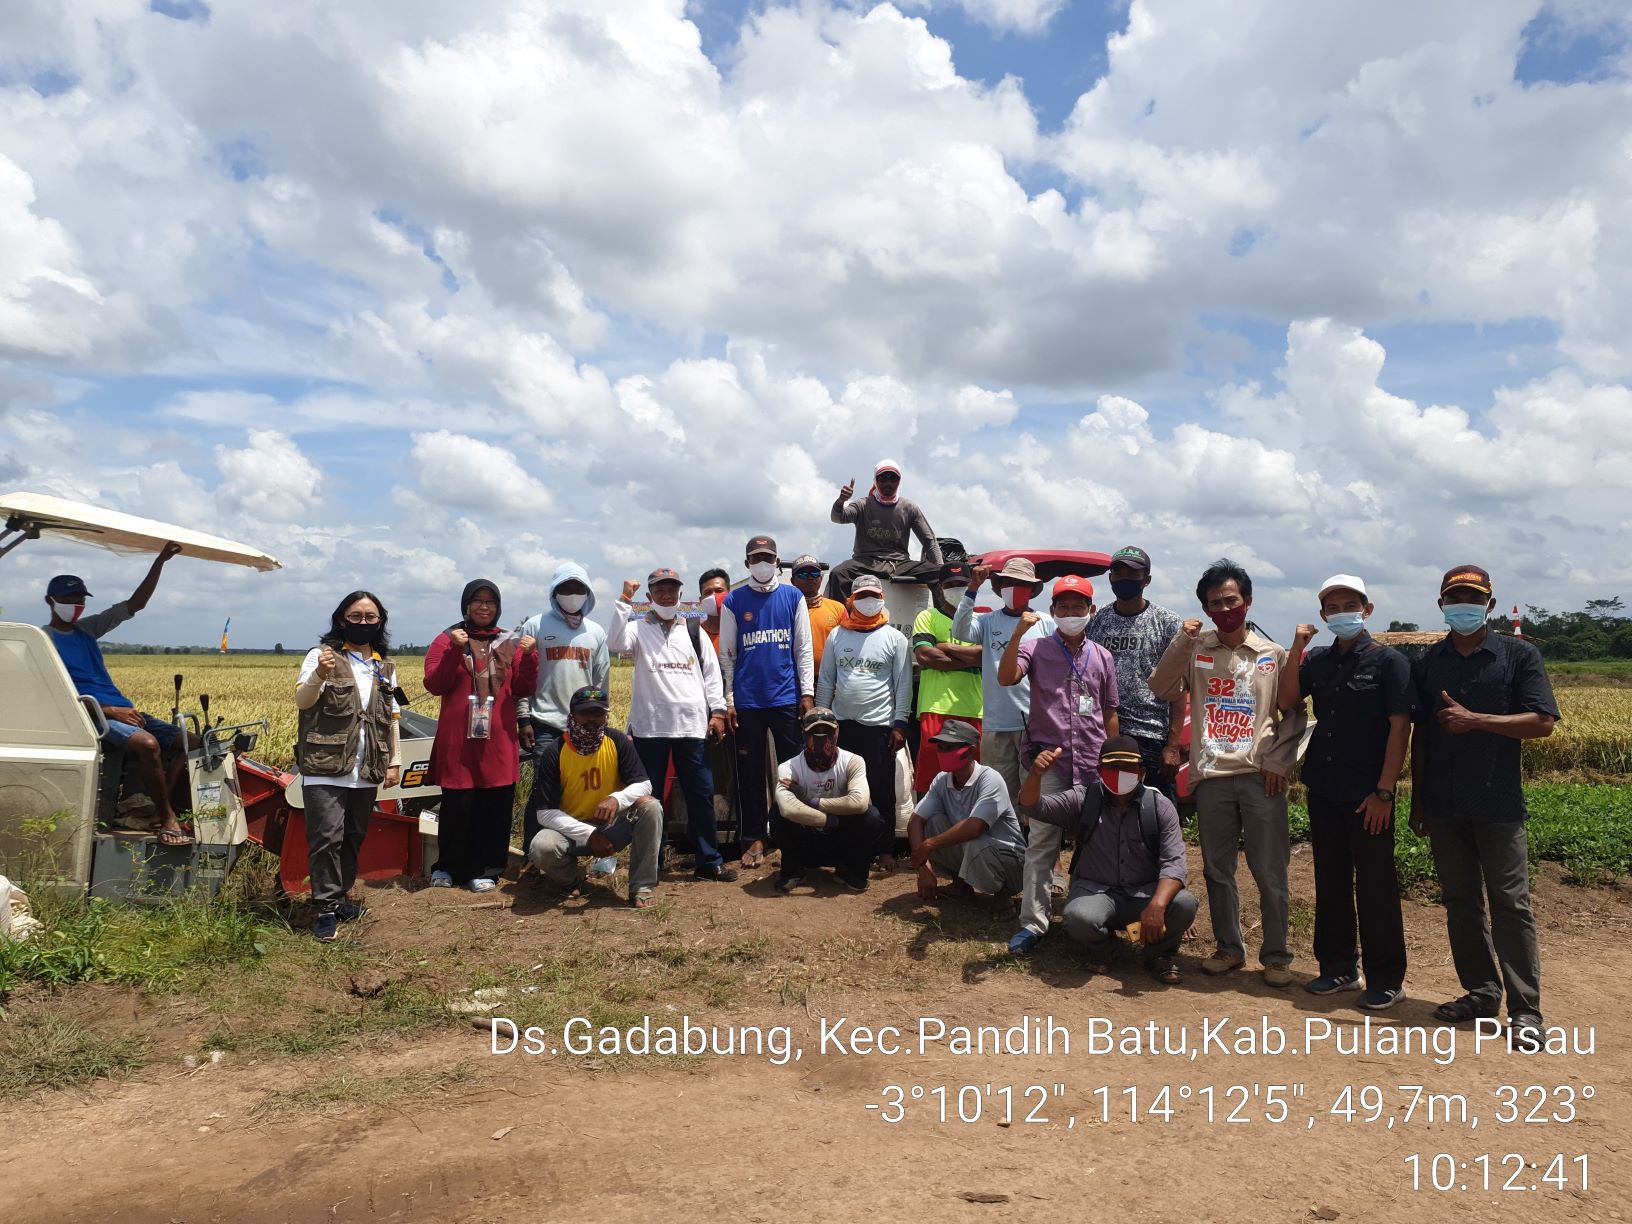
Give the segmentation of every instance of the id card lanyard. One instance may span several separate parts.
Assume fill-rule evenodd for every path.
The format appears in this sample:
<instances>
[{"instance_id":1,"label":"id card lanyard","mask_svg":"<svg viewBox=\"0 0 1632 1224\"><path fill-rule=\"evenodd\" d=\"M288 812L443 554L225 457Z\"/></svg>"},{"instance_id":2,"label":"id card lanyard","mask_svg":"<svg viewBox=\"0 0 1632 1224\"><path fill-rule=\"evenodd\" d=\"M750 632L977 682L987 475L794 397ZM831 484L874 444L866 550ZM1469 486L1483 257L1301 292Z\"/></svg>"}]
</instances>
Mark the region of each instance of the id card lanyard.
<instances>
[{"instance_id":1,"label":"id card lanyard","mask_svg":"<svg viewBox=\"0 0 1632 1224\"><path fill-rule=\"evenodd\" d=\"M1079 670L1075 658L1060 637L1056 633L1052 638L1066 657L1072 673L1079 685L1076 707L1076 713L1080 716L1091 716L1094 711L1093 697L1090 693L1086 665L1084 670ZM1083 644L1083 654L1085 659L1090 657L1090 644L1085 638Z\"/></svg>"}]
</instances>

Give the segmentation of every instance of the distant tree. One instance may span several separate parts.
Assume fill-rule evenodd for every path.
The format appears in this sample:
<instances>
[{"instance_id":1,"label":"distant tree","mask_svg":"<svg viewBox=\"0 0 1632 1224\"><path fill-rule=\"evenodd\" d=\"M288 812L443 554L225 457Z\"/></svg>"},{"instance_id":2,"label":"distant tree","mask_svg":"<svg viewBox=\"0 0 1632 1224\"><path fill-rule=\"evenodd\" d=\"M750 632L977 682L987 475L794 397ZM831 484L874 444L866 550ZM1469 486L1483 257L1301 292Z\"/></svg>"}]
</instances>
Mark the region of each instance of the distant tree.
<instances>
[{"instance_id":1,"label":"distant tree","mask_svg":"<svg viewBox=\"0 0 1632 1224\"><path fill-rule=\"evenodd\" d=\"M1418 623L1398 620L1391 620L1388 626L1387 632L1420 632Z\"/></svg>"},{"instance_id":2,"label":"distant tree","mask_svg":"<svg viewBox=\"0 0 1632 1224\"><path fill-rule=\"evenodd\" d=\"M280 642L275 644L273 649L273 653L280 656L284 654L285 652L283 644Z\"/></svg>"},{"instance_id":3,"label":"distant tree","mask_svg":"<svg viewBox=\"0 0 1632 1224\"><path fill-rule=\"evenodd\" d=\"M1587 616L1600 621L1614 621L1623 619L1624 605L1619 596L1586 601L1584 611Z\"/></svg>"}]
</instances>

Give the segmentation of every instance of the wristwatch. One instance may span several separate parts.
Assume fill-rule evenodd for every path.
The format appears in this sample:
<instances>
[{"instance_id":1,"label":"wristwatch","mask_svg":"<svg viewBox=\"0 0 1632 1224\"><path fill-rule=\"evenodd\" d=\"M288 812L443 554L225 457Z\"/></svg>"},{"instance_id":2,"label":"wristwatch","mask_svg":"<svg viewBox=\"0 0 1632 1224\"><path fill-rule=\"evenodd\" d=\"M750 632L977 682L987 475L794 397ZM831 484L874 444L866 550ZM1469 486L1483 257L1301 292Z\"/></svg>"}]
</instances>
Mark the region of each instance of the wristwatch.
<instances>
[{"instance_id":1,"label":"wristwatch","mask_svg":"<svg viewBox=\"0 0 1632 1224\"><path fill-rule=\"evenodd\" d=\"M1374 789L1374 794L1385 801L1392 802L1395 800L1396 794L1395 790L1380 788Z\"/></svg>"}]
</instances>

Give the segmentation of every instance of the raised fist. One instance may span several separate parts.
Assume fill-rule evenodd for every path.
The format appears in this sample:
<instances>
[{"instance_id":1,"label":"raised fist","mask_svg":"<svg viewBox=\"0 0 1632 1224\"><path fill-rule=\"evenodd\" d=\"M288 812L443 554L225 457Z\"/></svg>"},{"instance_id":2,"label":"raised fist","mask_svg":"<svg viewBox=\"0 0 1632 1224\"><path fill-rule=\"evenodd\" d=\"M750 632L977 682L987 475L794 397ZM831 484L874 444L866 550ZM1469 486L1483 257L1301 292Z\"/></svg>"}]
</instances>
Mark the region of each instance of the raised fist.
<instances>
[{"instance_id":1,"label":"raised fist","mask_svg":"<svg viewBox=\"0 0 1632 1224\"><path fill-rule=\"evenodd\" d=\"M467 632L461 628L456 628L449 631L449 638L452 645L461 650L465 649L469 643L469 637Z\"/></svg>"},{"instance_id":2,"label":"raised fist","mask_svg":"<svg viewBox=\"0 0 1632 1224\"><path fill-rule=\"evenodd\" d=\"M639 580L631 579L623 581L622 588L622 595L621 597L624 602L632 602L633 598L639 589Z\"/></svg>"},{"instance_id":3,"label":"raised fist","mask_svg":"<svg viewBox=\"0 0 1632 1224\"><path fill-rule=\"evenodd\" d=\"M316 675L321 679L326 680L332 675L338 664L338 656L330 647L323 647L320 652L316 669Z\"/></svg>"},{"instance_id":4,"label":"raised fist","mask_svg":"<svg viewBox=\"0 0 1632 1224\"><path fill-rule=\"evenodd\" d=\"M1301 644L1309 642L1318 635L1318 629L1314 624L1302 623L1296 627L1294 638L1295 642Z\"/></svg>"},{"instance_id":5,"label":"raised fist","mask_svg":"<svg viewBox=\"0 0 1632 1224\"><path fill-rule=\"evenodd\" d=\"M1197 618L1189 618L1182 623L1181 631L1187 638L1194 639L1198 638L1202 627L1202 621Z\"/></svg>"}]
</instances>

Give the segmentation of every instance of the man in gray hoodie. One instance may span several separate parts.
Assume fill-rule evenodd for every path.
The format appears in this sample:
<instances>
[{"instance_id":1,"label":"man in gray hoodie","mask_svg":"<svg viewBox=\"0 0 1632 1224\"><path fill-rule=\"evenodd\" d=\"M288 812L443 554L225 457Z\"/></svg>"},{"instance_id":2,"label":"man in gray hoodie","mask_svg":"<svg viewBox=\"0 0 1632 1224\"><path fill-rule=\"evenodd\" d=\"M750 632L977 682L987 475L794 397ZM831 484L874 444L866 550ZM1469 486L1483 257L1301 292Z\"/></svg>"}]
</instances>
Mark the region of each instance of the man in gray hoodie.
<instances>
[{"instance_id":1,"label":"man in gray hoodie","mask_svg":"<svg viewBox=\"0 0 1632 1224\"><path fill-rule=\"evenodd\" d=\"M563 737L569 720L571 695L585 686L607 691L610 681L610 660L606 630L588 619L596 604L585 568L567 561L557 568L549 586L549 610L527 618L516 632L537 639L540 660L539 677L534 693L518 697L518 734L523 751L534 752L535 747ZM523 846L530 846L539 826L530 807L524 815Z\"/></svg>"}]
</instances>

